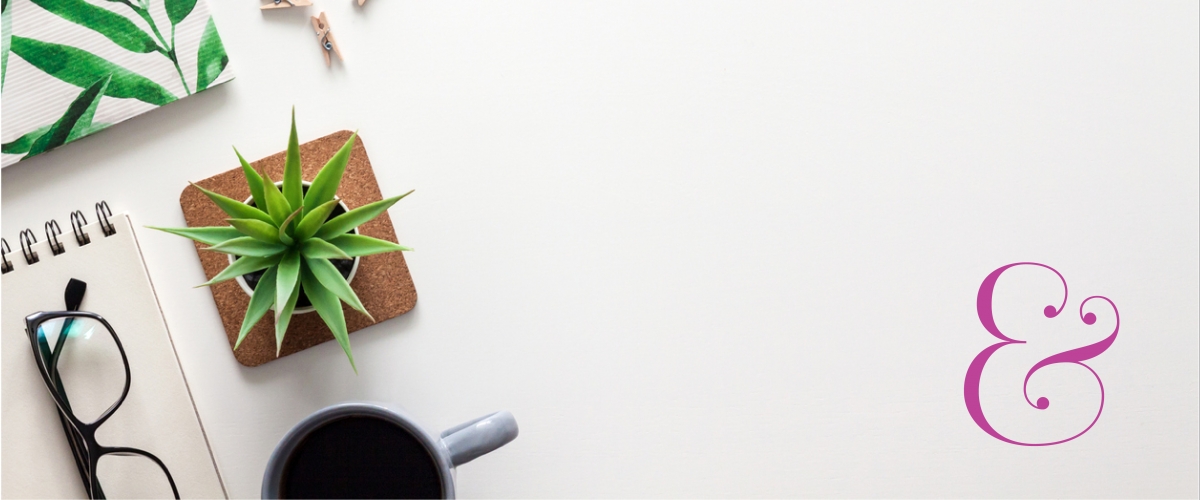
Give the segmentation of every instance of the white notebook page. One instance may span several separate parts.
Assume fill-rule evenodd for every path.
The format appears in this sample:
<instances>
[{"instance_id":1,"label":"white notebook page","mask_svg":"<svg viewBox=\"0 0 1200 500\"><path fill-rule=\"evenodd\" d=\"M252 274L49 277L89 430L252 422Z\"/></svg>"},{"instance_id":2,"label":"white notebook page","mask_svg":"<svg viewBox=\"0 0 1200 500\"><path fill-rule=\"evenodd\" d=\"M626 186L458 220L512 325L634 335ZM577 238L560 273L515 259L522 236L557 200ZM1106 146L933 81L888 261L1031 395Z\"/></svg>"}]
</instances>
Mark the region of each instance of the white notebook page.
<instances>
[{"instance_id":1,"label":"white notebook page","mask_svg":"<svg viewBox=\"0 0 1200 500\"><path fill-rule=\"evenodd\" d=\"M182 498L215 498L227 496L191 398L153 288L150 282L128 214L119 214L111 218L117 233L105 237L98 222L84 227L92 242L79 247L70 229L58 238L67 251L54 256L45 240L34 246L40 261L27 265L18 247L8 256L15 269L0 278L3 307L2 328L2 405L0 409L3 433L0 437L0 493L6 498L76 498L87 497L53 402L37 369L23 319L37 311L59 311L65 309L64 290L71 277L88 283L81 310L97 313L109 321L123 344L131 370L131 386L125 402L97 432L96 439L102 445L141 448L159 457L168 466ZM137 481L132 477L123 477L118 480Z\"/></svg>"}]
</instances>

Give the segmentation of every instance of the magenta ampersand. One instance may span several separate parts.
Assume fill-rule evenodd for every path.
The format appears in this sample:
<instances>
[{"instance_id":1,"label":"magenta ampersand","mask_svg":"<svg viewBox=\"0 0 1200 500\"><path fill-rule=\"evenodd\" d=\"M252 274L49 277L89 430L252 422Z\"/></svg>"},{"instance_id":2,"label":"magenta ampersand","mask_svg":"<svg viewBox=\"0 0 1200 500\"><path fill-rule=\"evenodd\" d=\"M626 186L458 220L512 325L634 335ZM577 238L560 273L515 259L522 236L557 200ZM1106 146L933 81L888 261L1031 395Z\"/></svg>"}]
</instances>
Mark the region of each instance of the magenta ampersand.
<instances>
[{"instance_id":1,"label":"magenta ampersand","mask_svg":"<svg viewBox=\"0 0 1200 500\"><path fill-rule=\"evenodd\" d=\"M1107 350L1114 342L1120 327L1120 319L1115 304L1104 296L1090 296L1083 300L1079 307L1080 319L1089 326L1096 323L1096 314L1089 312L1084 314L1084 307L1094 299L1103 300L1111 306L1116 317L1116 324L1111 334L1103 340L1089 345L1055 354L1040 361L1030 368L1025 377L1023 392L1027 403L1039 410L1046 410L1051 402L1046 397L1039 397L1035 402L1030 400L1027 384L1035 372L1046 366L1062 363L1072 363L1084 367L1096 378L1101 394L1100 406L1092 422L1079 433L1062 440L1042 443L1026 443L1013 440L1002 435L989 424L982 410L979 393L982 372L991 355L1001 348L1011 344L1024 344L1025 341L1011 338L1002 333L995 323L992 307L993 291L1000 276L1009 269L1018 266L1035 266L1050 270L1056 274L1063 286L1063 299L1059 306L1047 305L1042 313L1048 318L1054 318L1065 309L1067 298L1067 285L1062 275L1052 267L1035 262L1019 262L1000 267L989 274L981 284L977 297L977 313L980 321L986 330L1001 341L988 347L977 355L969 366L964 383L964 398L969 413L977 425L992 437L1008 443L1025 446L1048 446L1067 442L1082 436L1096 424L1103 409L1104 401L1104 389L1102 381L1096 372L1083 362L1099 355Z\"/></svg>"}]
</instances>

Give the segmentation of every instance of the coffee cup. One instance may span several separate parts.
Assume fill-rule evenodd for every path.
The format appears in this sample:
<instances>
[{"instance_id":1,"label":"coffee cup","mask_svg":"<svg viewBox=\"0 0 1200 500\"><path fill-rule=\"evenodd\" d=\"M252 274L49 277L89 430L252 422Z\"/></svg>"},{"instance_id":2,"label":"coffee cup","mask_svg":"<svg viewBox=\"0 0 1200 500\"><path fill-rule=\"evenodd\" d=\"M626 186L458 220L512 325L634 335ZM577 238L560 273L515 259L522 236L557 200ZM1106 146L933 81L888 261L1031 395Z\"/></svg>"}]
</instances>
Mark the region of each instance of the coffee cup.
<instances>
[{"instance_id":1,"label":"coffee cup","mask_svg":"<svg viewBox=\"0 0 1200 500\"><path fill-rule=\"evenodd\" d=\"M376 403L344 403L325 408L308 416L291 429L276 447L267 464L261 492L263 498L455 498L454 468L497 449L518 437L518 428L514 416L506 411L493 413L448 429L435 437L402 412Z\"/></svg>"}]
</instances>

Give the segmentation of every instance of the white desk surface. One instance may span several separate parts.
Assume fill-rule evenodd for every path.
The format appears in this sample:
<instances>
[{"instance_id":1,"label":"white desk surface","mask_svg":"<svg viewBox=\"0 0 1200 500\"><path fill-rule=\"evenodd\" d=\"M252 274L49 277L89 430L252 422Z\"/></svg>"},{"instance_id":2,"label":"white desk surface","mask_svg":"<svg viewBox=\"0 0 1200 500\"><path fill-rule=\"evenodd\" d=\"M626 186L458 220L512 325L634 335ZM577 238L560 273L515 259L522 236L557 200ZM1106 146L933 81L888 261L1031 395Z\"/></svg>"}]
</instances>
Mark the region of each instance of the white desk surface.
<instances>
[{"instance_id":1,"label":"white desk surface","mask_svg":"<svg viewBox=\"0 0 1200 500\"><path fill-rule=\"evenodd\" d=\"M516 442L458 470L462 497L1023 496L1197 496L1200 264L1200 13L1195 2L1118 3L494 2L316 0L314 8L261 12L252 0L210 0L237 79L3 171L3 233L12 243L18 231L104 200L139 224L184 225L177 198L185 184L237 166L231 144L253 159L284 149L290 107L296 104L302 141L342 129L360 129L385 194L417 191L391 210L420 298L414 312L351 335L360 373L355 376L334 342L255 368L242 368L231 356L210 294L189 241L145 230L138 235L202 417L233 496L257 496L265 460L284 431L311 411L344 400L381 400L401 405L435 431L500 408L514 411L522 430ZM990 438L971 421L962 403L963 374L974 355L993 342L975 316L976 291L991 269L1024 259L1052 264L1065 275L1073 294L1105 294L1120 306L1123 330L1111 350L1089 363L1103 379L1108 396L1098 426L1076 441L1046 448L1021 448ZM307 20L325 9L347 60L326 69Z\"/></svg>"}]
</instances>

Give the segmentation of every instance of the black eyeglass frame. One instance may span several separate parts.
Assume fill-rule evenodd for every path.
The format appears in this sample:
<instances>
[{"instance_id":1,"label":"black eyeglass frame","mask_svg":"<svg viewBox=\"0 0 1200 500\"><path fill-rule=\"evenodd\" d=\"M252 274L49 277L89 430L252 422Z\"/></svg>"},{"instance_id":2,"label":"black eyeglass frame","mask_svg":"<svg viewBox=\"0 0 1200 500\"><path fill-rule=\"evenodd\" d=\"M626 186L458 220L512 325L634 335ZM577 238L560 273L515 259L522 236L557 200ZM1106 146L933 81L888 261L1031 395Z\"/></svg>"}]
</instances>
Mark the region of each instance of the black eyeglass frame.
<instances>
[{"instance_id":1,"label":"black eyeglass frame","mask_svg":"<svg viewBox=\"0 0 1200 500\"><path fill-rule=\"evenodd\" d=\"M176 485L167 467L158 457L147 451L130 447L111 447L100 445L95 438L96 431L117 410L127 397L131 382L131 372L127 356L118 335L105 318L95 313L83 311L54 311L35 313L26 317L26 329L39 371L57 407L60 419L67 434L75 460L89 497L95 499L105 497L96 474L99 459L106 455L138 455L148 458L161 468L170 484L175 498L180 498ZM120 397L92 423L84 423L75 415L61 392L61 380L57 385L39 348L38 329L43 323L55 319L72 317L96 320L104 326L116 344L123 362L125 374L125 383ZM60 337L67 335L65 331L60 333ZM59 352L57 348L52 353Z\"/></svg>"}]
</instances>

